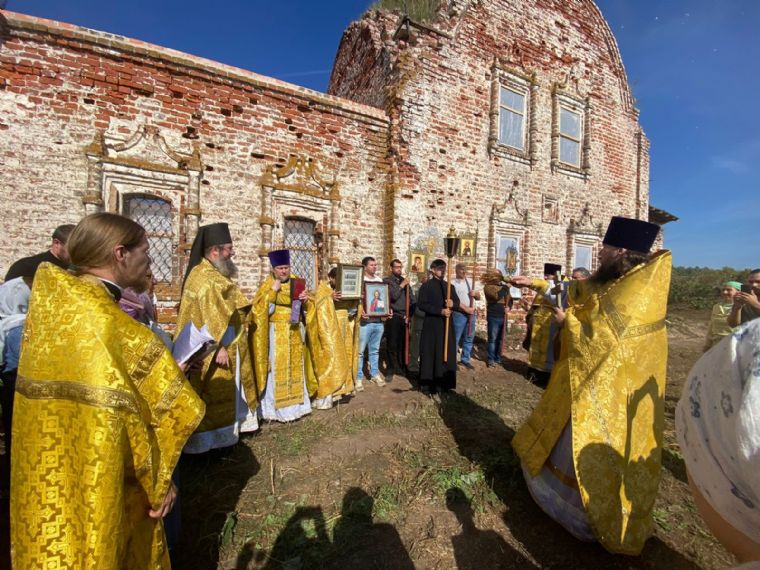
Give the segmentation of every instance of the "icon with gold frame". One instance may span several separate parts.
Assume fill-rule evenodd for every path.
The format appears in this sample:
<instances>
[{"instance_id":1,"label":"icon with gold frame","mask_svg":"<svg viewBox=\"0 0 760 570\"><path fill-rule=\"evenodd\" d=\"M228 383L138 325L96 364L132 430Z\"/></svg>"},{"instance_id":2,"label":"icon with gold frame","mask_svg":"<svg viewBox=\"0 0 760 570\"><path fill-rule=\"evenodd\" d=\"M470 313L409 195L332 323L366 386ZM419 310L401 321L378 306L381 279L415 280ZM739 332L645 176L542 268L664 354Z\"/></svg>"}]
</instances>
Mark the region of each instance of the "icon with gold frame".
<instances>
[{"instance_id":1,"label":"icon with gold frame","mask_svg":"<svg viewBox=\"0 0 760 570\"><path fill-rule=\"evenodd\" d=\"M410 255L410 260L409 271L417 273L423 273L427 270L426 263L426 258L427 256L425 252L417 251L413 251Z\"/></svg>"}]
</instances>

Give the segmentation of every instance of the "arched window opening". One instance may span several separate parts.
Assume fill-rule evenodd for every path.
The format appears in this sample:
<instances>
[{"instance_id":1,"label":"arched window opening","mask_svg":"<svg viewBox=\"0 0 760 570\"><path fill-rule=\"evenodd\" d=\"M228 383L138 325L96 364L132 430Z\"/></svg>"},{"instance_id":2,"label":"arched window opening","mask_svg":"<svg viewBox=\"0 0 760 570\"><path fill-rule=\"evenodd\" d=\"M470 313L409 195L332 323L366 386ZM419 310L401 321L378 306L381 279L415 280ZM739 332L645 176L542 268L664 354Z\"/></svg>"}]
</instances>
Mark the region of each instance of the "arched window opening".
<instances>
[{"instance_id":1,"label":"arched window opening","mask_svg":"<svg viewBox=\"0 0 760 570\"><path fill-rule=\"evenodd\" d=\"M318 248L316 237L316 223L308 218L292 217L285 217L283 228L283 246L291 251L291 269L294 274L305 279L309 288L313 290L317 286Z\"/></svg>"},{"instance_id":2,"label":"arched window opening","mask_svg":"<svg viewBox=\"0 0 760 570\"><path fill-rule=\"evenodd\" d=\"M144 194L128 194L123 197L123 214L141 225L145 228L150 248L149 252L152 259L152 270L154 278L160 283L172 283L173 279L174 254L173 241L173 216L171 203L155 196Z\"/></svg>"}]
</instances>

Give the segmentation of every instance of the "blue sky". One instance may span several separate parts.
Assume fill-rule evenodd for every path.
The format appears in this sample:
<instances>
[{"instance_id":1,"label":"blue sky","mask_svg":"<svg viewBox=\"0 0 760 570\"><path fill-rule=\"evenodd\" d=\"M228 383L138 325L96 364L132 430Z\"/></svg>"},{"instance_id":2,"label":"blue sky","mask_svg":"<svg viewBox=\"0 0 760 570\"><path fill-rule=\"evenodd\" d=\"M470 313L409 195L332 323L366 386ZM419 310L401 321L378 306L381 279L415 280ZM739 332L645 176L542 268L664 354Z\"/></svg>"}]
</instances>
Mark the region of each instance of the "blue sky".
<instances>
[{"instance_id":1,"label":"blue sky","mask_svg":"<svg viewBox=\"0 0 760 570\"><path fill-rule=\"evenodd\" d=\"M651 142L650 203L679 216L680 220L667 226L665 245L673 250L676 265L760 267L760 239L754 234L760 222L760 53L760 2L753 0L597 0L616 37L641 115L640 120ZM329 73L343 30L372 3L365 0L302 1L224 0L214 3L185 0L106 2L99 0L7 0L7 9L120 34L195 54L322 91L326 89Z\"/></svg>"}]
</instances>

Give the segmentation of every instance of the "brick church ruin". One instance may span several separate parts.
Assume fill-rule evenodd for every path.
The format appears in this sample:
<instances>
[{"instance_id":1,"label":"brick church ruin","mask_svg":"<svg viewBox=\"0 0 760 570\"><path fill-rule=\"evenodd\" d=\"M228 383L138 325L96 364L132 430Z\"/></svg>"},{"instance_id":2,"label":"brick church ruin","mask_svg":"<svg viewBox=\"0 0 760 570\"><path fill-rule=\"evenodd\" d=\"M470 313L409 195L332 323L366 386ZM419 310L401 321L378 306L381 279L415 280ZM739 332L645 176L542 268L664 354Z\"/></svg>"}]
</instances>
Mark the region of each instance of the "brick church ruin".
<instances>
[{"instance_id":1,"label":"brick church ruin","mask_svg":"<svg viewBox=\"0 0 760 570\"><path fill-rule=\"evenodd\" d=\"M543 262L592 266L605 224L613 214L648 219L651 209L662 223L673 218L649 206L649 142L642 130L615 38L592 0L448 0L432 21L422 24L392 12L371 10L344 31L326 94L133 39L10 12L0 12L0 180L4 217L0 245L0 270L4 274L13 259L44 250L54 227L98 210L120 212L141 222L149 232L160 296L166 307L178 302L185 257L199 224L228 221L235 239L241 286L251 294L268 270L266 251L283 244L296 250L296 270L311 279L337 262L351 263L373 254L384 268L391 259L442 255L441 239L451 227L472 239L472 252L480 268L494 266L539 275Z\"/></svg>"}]
</instances>

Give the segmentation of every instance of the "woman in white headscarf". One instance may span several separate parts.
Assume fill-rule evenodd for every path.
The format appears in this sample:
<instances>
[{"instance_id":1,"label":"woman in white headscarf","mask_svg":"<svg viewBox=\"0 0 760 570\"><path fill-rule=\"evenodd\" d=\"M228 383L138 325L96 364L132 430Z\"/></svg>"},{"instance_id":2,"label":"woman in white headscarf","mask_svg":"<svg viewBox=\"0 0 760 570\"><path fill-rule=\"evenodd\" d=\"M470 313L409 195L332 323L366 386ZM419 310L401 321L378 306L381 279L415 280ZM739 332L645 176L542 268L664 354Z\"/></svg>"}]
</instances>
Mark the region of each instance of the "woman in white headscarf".
<instances>
[{"instance_id":1,"label":"woman in white headscarf","mask_svg":"<svg viewBox=\"0 0 760 570\"><path fill-rule=\"evenodd\" d=\"M11 433L13 400L18 363L20 352L21 337L28 307L30 294L30 289L23 277L18 277L8 281L0 286L0 377L2 384L0 391L0 402L6 438L6 457L10 458Z\"/></svg>"},{"instance_id":2,"label":"woman in white headscarf","mask_svg":"<svg viewBox=\"0 0 760 570\"><path fill-rule=\"evenodd\" d=\"M760 423L760 318L740 326L711 349L692 368L676 411L676 424L679 442L686 466L690 485L702 517L718 539L743 562L760 560Z\"/></svg>"}]
</instances>

